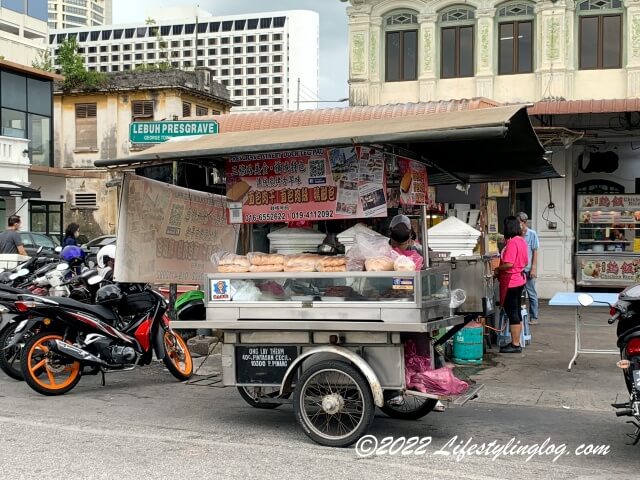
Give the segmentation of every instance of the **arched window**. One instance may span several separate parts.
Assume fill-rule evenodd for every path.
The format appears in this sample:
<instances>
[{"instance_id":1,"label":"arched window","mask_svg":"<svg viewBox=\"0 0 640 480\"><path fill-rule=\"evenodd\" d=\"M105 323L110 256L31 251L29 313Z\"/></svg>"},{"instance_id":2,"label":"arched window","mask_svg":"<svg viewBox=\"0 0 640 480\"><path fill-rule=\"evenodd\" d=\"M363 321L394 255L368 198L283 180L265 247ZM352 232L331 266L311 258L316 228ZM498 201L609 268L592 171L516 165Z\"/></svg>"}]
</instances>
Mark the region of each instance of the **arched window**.
<instances>
[{"instance_id":1,"label":"arched window","mask_svg":"<svg viewBox=\"0 0 640 480\"><path fill-rule=\"evenodd\" d=\"M463 6L454 6L439 13L439 18L441 29L441 78L448 78L469 77L474 75L474 36L475 14L473 9Z\"/></svg>"},{"instance_id":2,"label":"arched window","mask_svg":"<svg viewBox=\"0 0 640 480\"><path fill-rule=\"evenodd\" d=\"M529 73L533 72L533 30L534 8L533 4L529 2L511 2L498 7L497 11L498 25L498 41L499 57L498 74L508 74Z\"/></svg>"},{"instance_id":3,"label":"arched window","mask_svg":"<svg viewBox=\"0 0 640 480\"><path fill-rule=\"evenodd\" d=\"M418 50L418 28L417 13L412 11L395 11L386 16L384 20L385 36L385 78L387 82L404 81L413 81L417 79Z\"/></svg>"},{"instance_id":4,"label":"arched window","mask_svg":"<svg viewBox=\"0 0 640 480\"><path fill-rule=\"evenodd\" d=\"M578 3L579 39L579 69L601 69L622 68L622 25L623 5L622 0L585 0Z\"/></svg>"}]
</instances>

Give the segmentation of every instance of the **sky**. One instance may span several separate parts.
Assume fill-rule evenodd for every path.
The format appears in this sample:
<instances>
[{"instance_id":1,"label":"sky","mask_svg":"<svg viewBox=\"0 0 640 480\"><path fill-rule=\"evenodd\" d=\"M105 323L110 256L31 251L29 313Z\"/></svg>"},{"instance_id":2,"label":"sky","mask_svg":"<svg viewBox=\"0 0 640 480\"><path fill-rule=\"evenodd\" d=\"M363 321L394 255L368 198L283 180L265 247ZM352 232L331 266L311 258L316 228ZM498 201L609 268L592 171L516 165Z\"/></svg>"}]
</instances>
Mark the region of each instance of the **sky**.
<instances>
[{"instance_id":1,"label":"sky","mask_svg":"<svg viewBox=\"0 0 640 480\"><path fill-rule=\"evenodd\" d=\"M202 9L216 15L241 14L285 10L312 10L318 12L320 20L320 57L319 100L335 100L348 97L348 55L346 3L336 0L160 0L113 0L113 22L117 24L143 21L149 16L153 17L153 9L164 7L189 6L197 5ZM347 106L346 101L340 104L322 103L319 107Z\"/></svg>"}]
</instances>

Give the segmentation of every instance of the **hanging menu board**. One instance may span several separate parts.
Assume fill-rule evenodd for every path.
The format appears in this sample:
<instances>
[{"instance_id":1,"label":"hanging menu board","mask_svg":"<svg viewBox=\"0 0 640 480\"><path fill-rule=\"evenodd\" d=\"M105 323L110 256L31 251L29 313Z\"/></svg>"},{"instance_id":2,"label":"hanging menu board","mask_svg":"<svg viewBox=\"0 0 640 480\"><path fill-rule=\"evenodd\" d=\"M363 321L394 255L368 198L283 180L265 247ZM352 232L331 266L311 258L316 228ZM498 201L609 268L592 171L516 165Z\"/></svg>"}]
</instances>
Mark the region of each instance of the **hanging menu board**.
<instances>
[{"instance_id":1,"label":"hanging menu board","mask_svg":"<svg viewBox=\"0 0 640 480\"><path fill-rule=\"evenodd\" d=\"M226 171L229 214L229 223L263 223L382 217L387 215L386 181L384 155L380 150L361 147L326 148L236 156L228 158Z\"/></svg>"}]
</instances>

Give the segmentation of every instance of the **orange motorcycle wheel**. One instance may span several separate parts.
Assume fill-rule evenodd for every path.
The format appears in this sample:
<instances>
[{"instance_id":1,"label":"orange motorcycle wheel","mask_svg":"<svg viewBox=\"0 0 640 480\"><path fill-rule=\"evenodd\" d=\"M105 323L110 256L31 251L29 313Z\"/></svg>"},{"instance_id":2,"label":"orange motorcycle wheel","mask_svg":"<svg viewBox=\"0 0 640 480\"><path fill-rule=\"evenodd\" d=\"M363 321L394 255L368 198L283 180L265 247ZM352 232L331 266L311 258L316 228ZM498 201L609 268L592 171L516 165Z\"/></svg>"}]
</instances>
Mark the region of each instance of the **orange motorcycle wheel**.
<instances>
[{"instance_id":1,"label":"orange motorcycle wheel","mask_svg":"<svg viewBox=\"0 0 640 480\"><path fill-rule=\"evenodd\" d=\"M193 373L193 363L191 355L185 342L180 335L172 331L165 331L163 339L165 351L165 356L163 360L167 368L174 377L181 381L189 380Z\"/></svg>"},{"instance_id":2,"label":"orange motorcycle wheel","mask_svg":"<svg viewBox=\"0 0 640 480\"><path fill-rule=\"evenodd\" d=\"M48 342L58 340L63 340L63 334L55 332L43 332L31 338L24 347L21 363L21 367L24 379L29 386L38 393L49 396L62 395L75 387L81 378L81 371L80 364L52 351L49 347Z\"/></svg>"}]
</instances>

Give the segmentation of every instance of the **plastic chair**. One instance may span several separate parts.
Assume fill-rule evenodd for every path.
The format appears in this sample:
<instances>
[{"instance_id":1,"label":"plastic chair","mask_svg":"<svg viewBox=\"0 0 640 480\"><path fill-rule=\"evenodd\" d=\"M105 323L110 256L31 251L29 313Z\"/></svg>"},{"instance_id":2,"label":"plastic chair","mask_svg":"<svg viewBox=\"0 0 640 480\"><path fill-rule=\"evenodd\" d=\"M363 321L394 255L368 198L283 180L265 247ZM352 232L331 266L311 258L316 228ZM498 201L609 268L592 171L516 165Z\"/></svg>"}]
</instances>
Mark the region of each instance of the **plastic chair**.
<instances>
[{"instance_id":1,"label":"plastic chair","mask_svg":"<svg viewBox=\"0 0 640 480\"><path fill-rule=\"evenodd\" d=\"M507 314L502 307L500 307L499 316L499 329L497 341L499 347L509 344L511 341L511 336L509 328L509 322ZM531 344L531 336L529 332L528 317L528 313L526 315L523 309L523 327L521 331L520 344L524 350L525 346Z\"/></svg>"},{"instance_id":2,"label":"plastic chair","mask_svg":"<svg viewBox=\"0 0 640 480\"><path fill-rule=\"evenodd\" d=\"M523 325L521 337L521 343L524 347L524 345L531 345L532 341L532 337L529 324L528 298L528 295L526 289L523 289L521 300L521 314L523 321Z\"/></svg>"}]
</instances>

